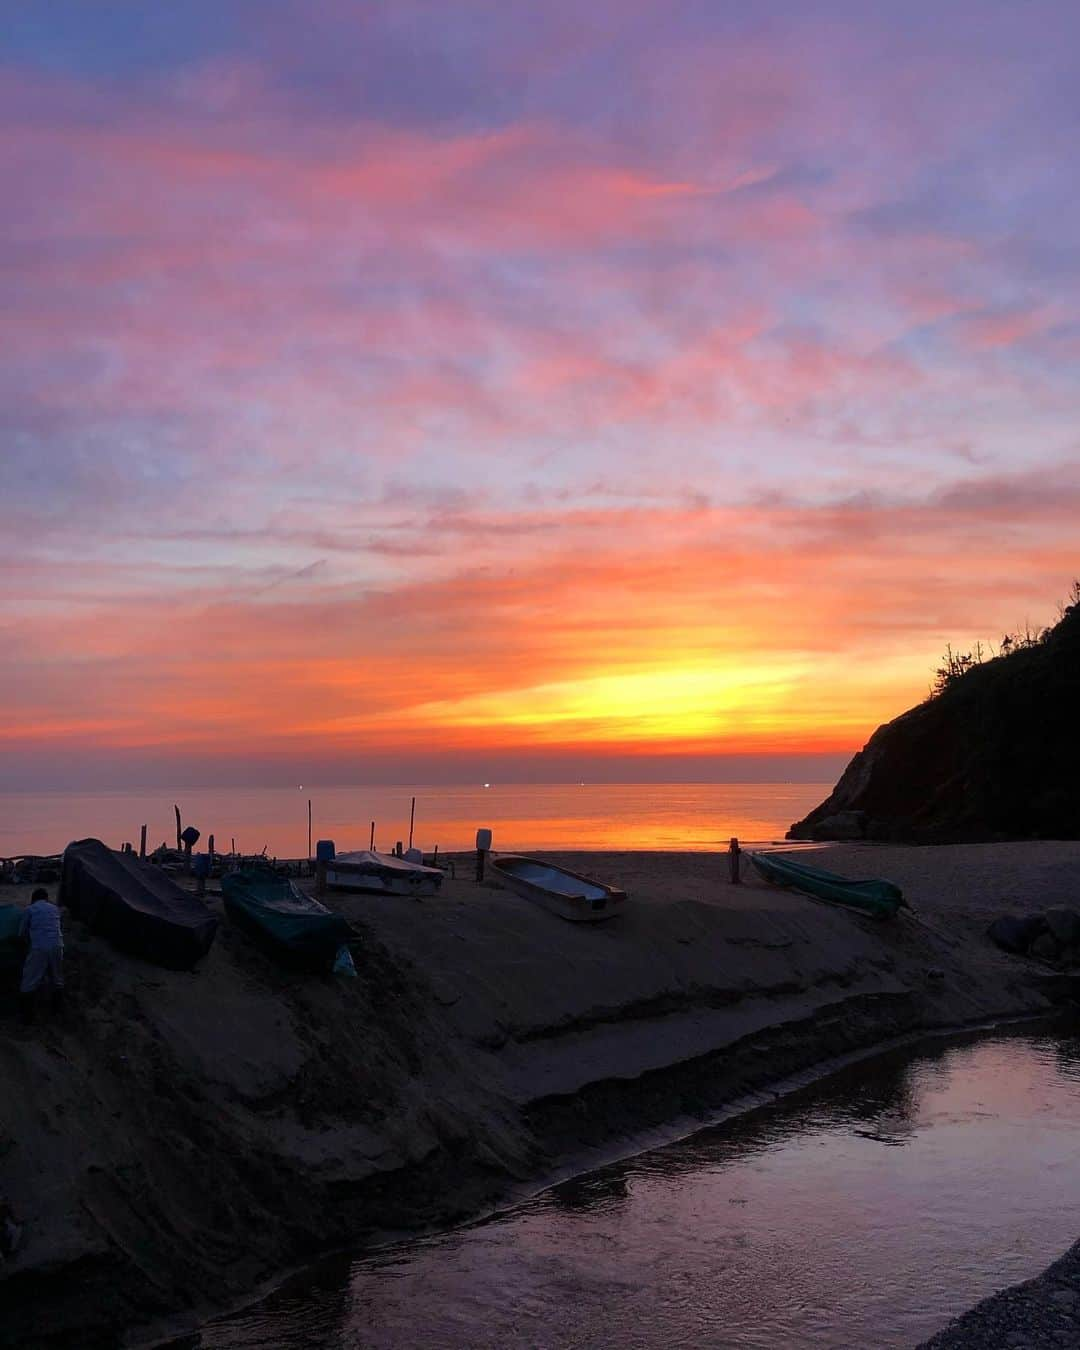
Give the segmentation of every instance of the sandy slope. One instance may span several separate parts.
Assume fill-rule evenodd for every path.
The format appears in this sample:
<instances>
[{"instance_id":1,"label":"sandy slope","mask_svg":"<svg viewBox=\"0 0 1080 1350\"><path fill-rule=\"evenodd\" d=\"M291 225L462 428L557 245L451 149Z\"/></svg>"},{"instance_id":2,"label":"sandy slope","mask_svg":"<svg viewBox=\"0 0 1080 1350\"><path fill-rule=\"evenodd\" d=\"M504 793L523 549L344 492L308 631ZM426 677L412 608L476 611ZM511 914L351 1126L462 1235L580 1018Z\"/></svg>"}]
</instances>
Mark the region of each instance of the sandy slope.
<instances>
[{"instance_id":1,"label":"sandy slope","mask_svg":"<svg viewBox=\"0 0 1080 1350\"><path fill-rule=\"evenodd\" d=\"M986 921L1003 909L1080 901L1080 843L907 849L857 845L828 851L829 864L852 875L888 875L905 886L919 914L882 925L760 884L728 885L723 857L625 853L574 857L573 864L629 891L627 911L609 925L570 925L501 890L473 885L464 868L439 898L422 901L343 895L331 898L365 934L360 980L285 976L226 924L204 966L192 975L161 971L119 955L72 924L69 939L70 1006L61 1023L22 1033L9 1015L0 1024L0 1187L28 1226L24 1251L0 1270L0 1345L115 1345L119 1332L184 1310L194 1318L319 1250L386 1227L444 1220L491 1203L509 1189L628 1146L646 1130L701 1118L734 1098L836 1056L905 1032L1047 1009L1047 971L996 952L982 936Z\"/></svg>"}]
</instances>

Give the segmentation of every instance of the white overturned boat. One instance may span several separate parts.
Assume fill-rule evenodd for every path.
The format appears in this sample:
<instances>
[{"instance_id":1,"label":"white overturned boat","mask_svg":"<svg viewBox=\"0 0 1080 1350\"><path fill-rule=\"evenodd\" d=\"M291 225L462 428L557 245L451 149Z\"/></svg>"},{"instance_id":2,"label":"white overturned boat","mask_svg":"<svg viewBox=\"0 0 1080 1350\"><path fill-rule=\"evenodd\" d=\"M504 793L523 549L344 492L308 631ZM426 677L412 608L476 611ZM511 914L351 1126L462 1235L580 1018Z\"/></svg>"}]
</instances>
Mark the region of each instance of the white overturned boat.
<instances>
[{"instance_id":1,"label":"white overturned boat","mask_svg":"<svg viewBox=\"0 0 1080 1350\"><path fill-rule=\"evenodd\" d=\"M326 880L328 886L338 890L368 891L411 896L433 895L438 892L443 880L443 871L392 854L388 855L371 850L340 853L327 863Z\"/></svg>"},{"instance_id":2,"label":"white overturned boat","mask_svg":"<svg viewBox=\"0 0 1080 1350\"><path fill-rule=\"evenodd\" d=\"M492 855L489 865L502 884L517 894L568 920L579 922L595 922L612 917L620 912L626 897L623 891L546 862L517 855Z\"/></svg>"}]
</instances>

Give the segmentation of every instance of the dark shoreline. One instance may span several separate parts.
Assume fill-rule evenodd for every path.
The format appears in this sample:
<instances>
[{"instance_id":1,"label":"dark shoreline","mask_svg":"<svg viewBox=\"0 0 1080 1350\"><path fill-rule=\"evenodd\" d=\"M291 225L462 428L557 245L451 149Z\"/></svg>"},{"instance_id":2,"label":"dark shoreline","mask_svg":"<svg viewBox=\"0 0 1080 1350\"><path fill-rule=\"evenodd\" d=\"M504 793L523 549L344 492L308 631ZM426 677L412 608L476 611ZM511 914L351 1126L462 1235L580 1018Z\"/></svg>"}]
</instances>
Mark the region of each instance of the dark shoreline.
<instances>
[{"instance_id":1,"label":"dark shoreline","mask_svg":"<svg viewBox=\"0 0 1080 1350\"><path fill-rule=\"evenodd\" d=\"M1080 1241L1033 1279L1003 1289L974 1306L920 1346L917 1350L993 1350L997 1347L1008 1347L1013 1350L1061 1350L1062 1346L1080 1346L1080 1245Z\"/></svg>"},{"instance_id":2,"label":"dark shoreline","mask_svg":"<svg viewBox=\"0 0 1080 1350\"><path fill-rule=\"evenodd\" d=\"M753 883L731 887L720 855L595 854L587 870L625 887L635 899L614 925L574 925L460 875L432 902L345 895L333 899L366 935L360 981L286 978L225 924L203 970L182 976L130 961L75 928L71 933L72 996L68 1019L31 1037L0 1038L0 1070L43 1087L39 1098L0 1100L0 1133L15 1145L0 1155L0 1185L30 1220L26 1248L0 1272L0 1345L93 1348L177 1340L229 1308L247 1306L321 1255L472 1220L567 1177L687 1134L864 1057L945 1033L1051 1014L1067 996L1066 980L1025 959L1002 957L984 937L987 888L1019 879L1036 903L1040 865L1055 889L1080 848L1016 845L989 852L873 849L873 866L903 882L921 917L880 924ZM861 850L830 850L829 865L858 876L868 864ZM62 1177L41 1213L27 1167Z\"/></svg>"}]
</instances>

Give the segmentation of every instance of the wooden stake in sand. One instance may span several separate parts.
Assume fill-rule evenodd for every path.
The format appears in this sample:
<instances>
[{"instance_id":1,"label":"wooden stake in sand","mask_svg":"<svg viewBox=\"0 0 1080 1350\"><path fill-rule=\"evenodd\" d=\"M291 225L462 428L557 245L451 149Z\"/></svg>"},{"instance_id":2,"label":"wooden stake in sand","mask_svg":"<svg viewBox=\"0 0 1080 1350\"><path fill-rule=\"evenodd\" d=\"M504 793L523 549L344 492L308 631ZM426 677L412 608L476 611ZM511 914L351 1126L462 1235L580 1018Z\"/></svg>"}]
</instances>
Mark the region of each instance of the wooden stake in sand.
<instances>
[{"instance_id":1,"label":"wooden stake in sand","mask_svg":"<svg viewBox=\"0 0 1080 1350\"><path fill-rule=\"evenodd\" d=\"M147 824L141 825L140 846L140 850L139 855L141 860L145 860L146 856L147 830Z\"/></svg>"},{"instance_id":2,"label":"wooden stake in sand","mask_svg":"<svg viewBox=\"0 0 1080 1350\"><path fill-rule=\"evenodd\" d=\"M181 836L182 826L180 809L178 805L174 805L174 809L176 822L176 848L178 852L182 850L182 840Z\"/></svg>"},{"instance_id":3,"label":"wooden stake in sand","mask_svg":"<svg viewBox=\"0 0 1080 1350\"><path fill-rule=\"evenodd\" d=\"M369 850L374 851L375 833L375 827L376 821L371 821Z\"/></svg>"},{"instance_id":4,"label":"wooden stake in sand","mask_svg":"<svg viewBox=\"0 0 1080 1350\"><path fill-rule=\"evenodd\" d=\"M408 847L411 851L413 845L413 841L415 814L416 799L414 795L411 800L410 825L408 841Z\"/></svg>"},{"instance_id":5,"label":"wooden stake in sand","mask_svg":"<svg viewBox=\"0 0 1080 1350\"><path fill-rule=\"evenodd\" d=\"M312 801L308 798L308 850L307 854L309 863L312 857Z\"/></svg>"},{"instance_id":6,"label":"wooden stake in sand","mask_svg":"<svg viewBox=\"0 0 1080 1350\"><path fill-rule=\"evenodd\" d=\"M740 884L740 864L741 852L738 839L734 837L730 839L728 855L729 859L730 880L734 884Z\"/></svg>"}]
</instances>

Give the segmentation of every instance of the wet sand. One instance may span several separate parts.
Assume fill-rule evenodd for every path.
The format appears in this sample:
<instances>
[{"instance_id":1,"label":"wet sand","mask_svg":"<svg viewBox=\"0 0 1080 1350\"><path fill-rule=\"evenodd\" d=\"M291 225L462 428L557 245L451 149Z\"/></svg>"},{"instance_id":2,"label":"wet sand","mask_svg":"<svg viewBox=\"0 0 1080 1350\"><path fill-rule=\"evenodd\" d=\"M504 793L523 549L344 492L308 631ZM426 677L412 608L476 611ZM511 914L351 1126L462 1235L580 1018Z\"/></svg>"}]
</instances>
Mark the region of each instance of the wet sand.
<instances>
[{"instance_id":1,"label":"wet sand","mask_svg":"<svg viewBox=\"0 0 1080 1350\"><path fill-rule=\"evenodd\" d=\"M885 875L903 886L916 912L884 924L763 885L750 873L741 887L729 884L725 856L627 853L561 855L569 865L628 890L626 911L608 924L571 925L502 890L473 883L467 858L438 897L422 900L337 893L327 897L364 935L358 981L282 973L225 922L210 956L194 974L159 970L122 956L71 922L68 937L69 1006L62 1020L22 1033L9 1014L0 1025L0 1073L10 1089L0 1101L0 1187L27 1225L25 1247L0 1269L1 1344L115 1345L120 1330L196 1321L319 1252L397 1229L444 1223L482 1211L544 1181L693 1127L738 1103L898 1037L1052 1011L1065 981L1038 963L997 952L983 932L998 913L1080 902L1080 842L914 848L850 845L806 854L847 875ZM0 903L26 899L26 888L0 890Z\"/></svg>"}]
</instances>

